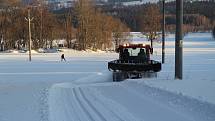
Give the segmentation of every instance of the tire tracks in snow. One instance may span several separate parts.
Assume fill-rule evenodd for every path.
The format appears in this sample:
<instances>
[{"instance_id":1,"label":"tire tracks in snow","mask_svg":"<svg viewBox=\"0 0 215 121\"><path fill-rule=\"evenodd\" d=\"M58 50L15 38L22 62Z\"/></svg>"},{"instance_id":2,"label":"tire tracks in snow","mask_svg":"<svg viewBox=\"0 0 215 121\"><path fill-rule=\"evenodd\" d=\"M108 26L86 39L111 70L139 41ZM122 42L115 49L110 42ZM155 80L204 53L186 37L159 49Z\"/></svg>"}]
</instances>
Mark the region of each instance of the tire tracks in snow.
<instances>
[{"instance_id":1,"label":"tire tracks in snow","mask_svg":"<svg viewBox=\"0 0 215 121\"><path fill-rule=\"evenodd\" d=\"M101 110L108 121L110 120L113 121L139 121L139 119L135 118L132 114L121 105L118 103L104 96L96 89L91 87L92 88L80 88L80 90L83 94L83 95L87 96L86 98L86 99L91 100L92 104L96 106L97 106L98 110ZM88 95L84 94L87 92L89 92ZM109 118L110 116L111 118L111 119Z\"/></svg>"},{"instance_id":2,"label":"tire tracks in snow","mask_svg":"<svg viewBox=\"0 0 215 121\"><path fill-rule=\"evenodd\" d=\"M81 78L77 80L73 81L73 83L61 83L53 85L49 91L53 97L50 100L50 101L59 99L63 100L65 104L58 104L52 103L51 102L50 107L54 106L56 109L59 108L63 110L62 112L66 113L65 111L70 111L69 114L75 116L68 116L68 114L53 115L49 116L52 117L53 121L58 121L62 115L63 117L69 121L73 120L76 121L140 121L140 120L134 117L125 107L114 101L109 98L105 97L101 94L95 89L90 87L106 85L107 86L112 86L114 82L110 82L112 73L106 73L106 71L104 72L99 73L96 75L89 75L91 76ZM49 110L55 114L56 114L55 110ZM68 107L72 109L68 110ZM56 111L60 113L62 113L60 111Z\"/></svg>"},{"instance_id":3,"label":"tire tracks in snow","mask_svg":"<svg viewBox=\"0 0 215 121\"><path fill-rule=\"evenodd\" d=\"M156 100L155 100L152 98L144 94L139 93L138 91L133 88L126 85L121 85L123 84L119 85L126 90L134 95L135 95L141 98L142 100L143 101L152 106L154 106L154 109L156 109L156 112L167 112L171 115L177 117L176 119L179 120L177 119L182 119L184 121L196 121L191 118L192 117L187 116L180 112L176 112L178 111L175 109L170 108L164 104L159 102Z\"/></svg>"},{"instance_id":4,"label":"tire tracks in snow","mask_svg":"<svg viewBox=\"0 0 215 121\"><path fill-rule=\"evenodd\" d=\"M215 105L211 104L207 102L203 102L194 98L185 96L185 95L175 93L162 90L158 88L151 87L143 83L139 83L135 81L128 81L123 83L119 85L121 86L132 93L139 96L144 99L155 102L155 104L157 104L172 111L173 112L194 121L203 121L201 120L208 121L214 121L215 119L215 114L214 116L215 109ZM134 88L132 86L128 86L128 84L131 85L136 83L137 85L139 85ZM138 93L140 92L144 92L142 93ZM147 96L147 98L144 97Z\"/></svg>"},{"instance_id":5,"label":"tire tracks in snow","mask_svg":"<svg viewBox=\"0 0 215 121\"><path fill-rule=\"evenodd\" d=\"M100 116L102 116L104 120L102 121L109 121L105 119L102 115L101 112L100 114L98 111L93 105L90 101L86 96L84 93L84 91L80 88L79 90L81 94L88 103L89 105L90 103L91 107L94 107L94 111L95 109L96 113L97 111ZM116 117L119 121L123 121L120 117L106 106L104 105L106 104L104 104L100 101L99 100L97 97L97 102L101 104L102 104L103 108L107 109L110 113L112 116ZM92 95L92 93L89 95L93 97L96 99L95 96Z\"/></svg>"},{"instance_id":6,"label":"tire tracks in snow","mask_svg":"<svg viewBox=\"0 0 215 121\"><path fill-rule=\"evenodd\" d=\"M81 98L77 92L75 88L73 88L72 91L74 95L74 97L77 101L77 102L80 107L79 109L83 111L81 112L85 112L82 114L85 114L88 118L87 117L86 121L89 117L90 121L91 121L95 120L94 119L91 115L89 111L85 106L83 99L81 99Z\"/></svg>"},{"instance_id":7,"label":"tire tracks in snow","mask_svg":"<svg viewBox=\"0 0 215 121\"><path fill-rule=\"evenodd\" d=\"M64 88L60 87L53 87L56 89L51 89L50 94L55 97L53 97L49 100L53 102L53 98L54 100L58 99L62 100L61 105L60 102L56 103L51 103L50 107L54 107L52 110L50 110L52 115L50 115L52 120L49 121L57 121L62 118L65 121L139 121L139 119L137 119L121 105L106 97L105 97L98 93L96 89L90 87L92 86L92 85L88 87L84 84L83 87L79 85L73 85L73 87L69 88L68 87ZM104 84L98 83L102 86ZM53 109L59 109L57 111Z\"/></svg>"},{"instance_id":8,"label":"tire tracks in snow","mask_svg":"<svg viewBox=\"0 0 215 121\"><path fill-rule=\"evenodd\" d=\"M67 91L65 90L63 90L64 94L65 97L68 97L66 98L63 98L65 104L70 104L72 105L68 105L64 106L68 109L65 113L67 114L67 118L66 116L65 120L70 119L75 119L71 121L81 121L84 117L84 120L88 121L86 117L80 114L82 114L81 112L83 111L77 110L81 108L78 108L79 104L78 106L79 102L75 99L68 98L69 97L74 97L74 90L71 90L72 93L67 93Z\"/></svg>"},{"instance_id":9,"label":"tire tracks in snow","mask_svg":"<svg viewBox=\"0 0 215 121\"><path fill-rule=\"evenodd\" d=\"M81 93L80 87L72 89L74 90L75 97L77 98L79 102L82 106L82 107L85 111L88 116L90 117L91 121L99 120L106 121L107 121L104 117L92 104L85 96L83 93L82 91ZM92 113L95 113L94 117L95 116L94 118L92 115ZM98 117L98 119L93 119L96 117ZM89 110L89 109L91 110L91 115ZM88 109L86 108L87 106L88 108ZM85 106L84 104L85 102Z\"/></svg>"}]
</instances>

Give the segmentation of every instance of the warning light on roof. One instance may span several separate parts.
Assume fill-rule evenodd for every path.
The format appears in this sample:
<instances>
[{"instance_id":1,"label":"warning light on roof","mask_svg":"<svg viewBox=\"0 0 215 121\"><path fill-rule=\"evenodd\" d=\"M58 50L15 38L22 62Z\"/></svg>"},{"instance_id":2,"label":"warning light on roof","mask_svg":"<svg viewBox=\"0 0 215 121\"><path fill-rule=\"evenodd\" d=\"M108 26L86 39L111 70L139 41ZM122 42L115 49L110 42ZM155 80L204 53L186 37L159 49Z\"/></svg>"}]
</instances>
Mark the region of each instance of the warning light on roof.
<instances>
[{"instance_id":1,"label":"warning light on roof","mask_svg":"<svg viewBox=\"0 0 215 121\"><path fill-rule=\"evenodd\" d=\"M124 47L129 46L128 42L127 44L123 44Z\"/></svg>"}]
</instances>

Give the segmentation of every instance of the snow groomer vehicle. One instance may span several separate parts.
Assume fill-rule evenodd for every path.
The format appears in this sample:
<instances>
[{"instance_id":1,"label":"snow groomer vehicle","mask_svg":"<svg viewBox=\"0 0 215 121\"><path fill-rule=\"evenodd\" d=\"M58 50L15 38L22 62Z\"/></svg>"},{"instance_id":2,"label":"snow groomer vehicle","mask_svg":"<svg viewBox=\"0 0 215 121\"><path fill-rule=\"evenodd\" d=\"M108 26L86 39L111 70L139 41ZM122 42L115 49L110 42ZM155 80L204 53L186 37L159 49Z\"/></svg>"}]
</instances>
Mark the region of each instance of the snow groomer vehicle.
<instances>
[{"instance_id":1,"label":"snow groomer vehicle","mask_svg":"<svg viewBox=\"0 0 215 121\"><path fill-rule=\"evenodd\" d=\"M161 69L161 63L157 61L153 60L150 59L150 55L152 54L152 48L149 46L151 45L139 44L122 44L124 45L119 45L119 47L117 50L117 51L119 54L119 59L108 62L108 69L113 72L113 81L122 81L126 79L134 79L139 78L156 76L157 74Z\"/></svg>"}]
</instances>

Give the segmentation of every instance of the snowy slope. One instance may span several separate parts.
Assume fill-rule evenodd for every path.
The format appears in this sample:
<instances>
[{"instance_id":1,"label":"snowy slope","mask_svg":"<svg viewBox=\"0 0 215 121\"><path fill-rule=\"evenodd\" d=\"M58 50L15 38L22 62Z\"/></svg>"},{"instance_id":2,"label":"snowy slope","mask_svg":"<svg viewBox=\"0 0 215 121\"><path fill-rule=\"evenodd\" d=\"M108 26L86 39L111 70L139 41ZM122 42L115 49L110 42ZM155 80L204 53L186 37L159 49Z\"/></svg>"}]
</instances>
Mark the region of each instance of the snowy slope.
<instances>
[{"instance_id":1,"label":"snowy slope","mask_svg":"<svg viewBox=\"0 0 215 121\"><path fill-rule=\"evenodd\" d=\"M186 36L184 43L184 80L174 80L174 36L171 35L167 37L166 50L166 62L163 67L157 78L147 78L135 80L128 80L116 83L112 82L112 74L107 69L107 62L118 58L117 53L100 53L88 52L66 51L64 52L67 62L60 62L60 53L52 53L46 54L34 53L32 57L32 62L27 61L28 57L28 53L0 53L0 121L159 121L215 121L215 93L215 77L213 72L215 71L215 42L208 33L194 33ZM160 43L155 43L155 53L153 58L160 60L161 47Z\"/></svg>"}]
</instances>

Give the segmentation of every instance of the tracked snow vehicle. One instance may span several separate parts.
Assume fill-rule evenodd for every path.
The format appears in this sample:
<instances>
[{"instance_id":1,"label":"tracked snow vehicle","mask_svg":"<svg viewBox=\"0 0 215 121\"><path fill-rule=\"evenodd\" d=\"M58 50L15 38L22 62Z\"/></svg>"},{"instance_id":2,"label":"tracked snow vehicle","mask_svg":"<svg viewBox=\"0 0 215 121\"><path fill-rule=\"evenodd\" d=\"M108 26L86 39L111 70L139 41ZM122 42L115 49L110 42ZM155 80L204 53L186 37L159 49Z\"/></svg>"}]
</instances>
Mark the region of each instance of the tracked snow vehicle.
<instances>
[{"instance_id":1,"label":"tracked snow vehicle","mask_svg":"<svg viewBox=\"0 0 215 121\"><path fill-rule=\"evenodd\" d=\"M111 71L113 71L113 81L121 81L130 78L138 78L147 77L156 76L159 71L161 70L161 63L157 61L153 60L150 59L150 54L152 54L152 47L151 49L150 45L138 44L123 44L125 45L120 45L117 51L119 54L119 59L108 62L108 69Z\"/></svg>"}]
</instances>

